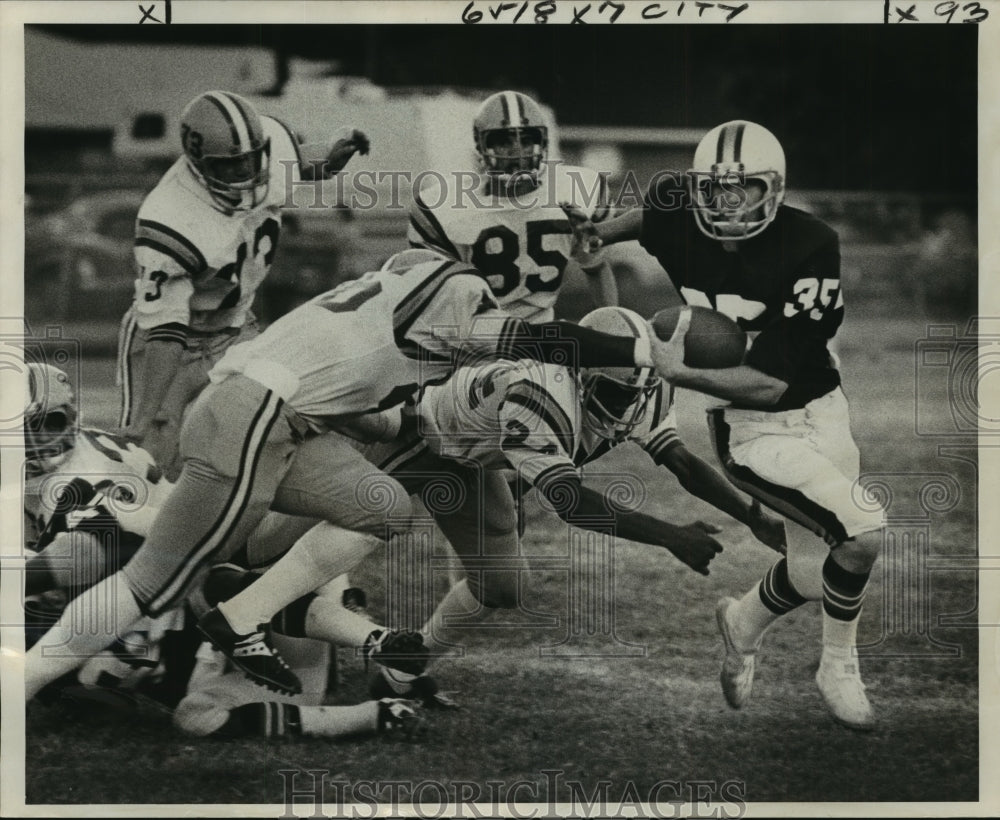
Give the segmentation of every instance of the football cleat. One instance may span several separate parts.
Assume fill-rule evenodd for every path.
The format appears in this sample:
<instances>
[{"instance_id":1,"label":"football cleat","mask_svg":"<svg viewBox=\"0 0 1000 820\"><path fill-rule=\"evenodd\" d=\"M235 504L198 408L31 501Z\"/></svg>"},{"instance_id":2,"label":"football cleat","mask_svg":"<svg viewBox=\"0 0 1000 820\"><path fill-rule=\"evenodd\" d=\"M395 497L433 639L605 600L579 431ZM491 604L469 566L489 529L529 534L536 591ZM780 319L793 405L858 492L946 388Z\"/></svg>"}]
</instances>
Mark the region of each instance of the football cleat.
<instances>
[{"instance_id":1,"label":"football cleat","mask_svg":"<svg viewBox=\"0 0 1000 820\"><path fill-rule=\"evenodd\" d=\"M857 661L853 658L841 658L831 657L824 653L816 675L816 682L827 706L836 721L849 728L860 731L870 731L875 728L875 720L872 708L865 693L865 686L861 680Z\"/></svg>"},{"instance_id":2,"label":"football cleat","mask_svg":"<svg viewBox=\"0 0 1000 820\"><path fill-rule=\"evenodd\" d=\"M381 668L369 683L369 694L373 699L404 698L420 702L427 709L458 709L461 705L444 693L440 692L436 680L426 673L415 677L394 675L391 669Z\"/></svg>"},{"instance_id":3,"label":"football cleat","mask_svg":"<svg viewBox=\"0 0 1000 820\"><path fill-rule=\"evenodd\" d=\"M244 635L235 633L224 616L217 608L213 608L200 619L197 625L206 638L252 681L273 691L291 695L300 694L302 690L301 682L281 656L269 643L269 627L263 626L260 631Z\"/></svg>"},{"instance_id":4,"label":"football cleat","mask_svg":"<svg viewBox=\"0 0 1000 820\"><path fill-rule=\"evenodd\" d=\"M416 742L424 738L427 733L427 723L417 712L418 704L409 700L394 698L383 698L378 701L378 725L377 730L379 734L390 734L410 742Z\"/></svg>"},{"instance_id":5,"label":"football cleat","mask_svg":"<svg viewBox=\"0 0 1000 820\"><path fill-rule=\"evenodd\" d=\"M730 607L737 602L734 598L726 597L719 600L716 606L716 616L717 624L725 646L725 656L720 674L720 680L724 696L730 707L738 709L744 705L751 695L755 671L755 658L759 643L749 652L742 651L735 645L727 616Z\"/></svg>"},{"instance_id":6,"label":"football cleat","mask_svg":"<svg viewBox=\"0 0 1000 820\"><path fill-rule=\"evenodd\" d=\"M423 643L423 636L417 631L373 630L366 640L363 649L366 661L374 661L382 666L412 675L420 675L426 667L430 655Z\"/></svg>"}]
</instances>

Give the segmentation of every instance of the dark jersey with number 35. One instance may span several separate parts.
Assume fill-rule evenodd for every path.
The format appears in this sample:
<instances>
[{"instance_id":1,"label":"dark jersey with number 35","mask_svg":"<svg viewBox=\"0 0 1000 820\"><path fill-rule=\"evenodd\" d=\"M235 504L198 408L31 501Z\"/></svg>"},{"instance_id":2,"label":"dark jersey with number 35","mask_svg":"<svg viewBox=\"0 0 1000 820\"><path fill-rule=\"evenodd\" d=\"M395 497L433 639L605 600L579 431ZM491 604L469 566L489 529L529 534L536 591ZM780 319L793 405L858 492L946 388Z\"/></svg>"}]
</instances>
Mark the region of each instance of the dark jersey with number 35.
<instances>
[{"instance_id":1,"label":"dark jersey with number 35","mask_svg":"<svg viewBox=\"0 0 1000 820\"><path fill-rule=\"evenodd\" d=\"M697 228L686 191L674 180L662 180L647 192L640 238L641 245L660 262L686 304L710 307L732 318L754 338L744 363L790 385L778 403L762 409L774 412L798 408L840 386L840 376L826 346L843 321L844 309L841 289L839 240L835 230L806 212L782 204L773 221L760 235L730 244L707 237Z\"/></svg>"}]
</instances>

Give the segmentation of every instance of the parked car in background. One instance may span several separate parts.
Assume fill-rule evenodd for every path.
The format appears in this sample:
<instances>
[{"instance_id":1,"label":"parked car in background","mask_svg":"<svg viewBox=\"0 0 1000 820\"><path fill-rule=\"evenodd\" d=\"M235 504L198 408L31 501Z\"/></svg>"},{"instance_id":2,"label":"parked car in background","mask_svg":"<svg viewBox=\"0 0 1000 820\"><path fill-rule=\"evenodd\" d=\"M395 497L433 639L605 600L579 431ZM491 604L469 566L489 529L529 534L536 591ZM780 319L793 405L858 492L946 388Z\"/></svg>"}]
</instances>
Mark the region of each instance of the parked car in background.
<instances>
[{"instance_id":1,"label":"parked car in background","mask_svg":"<svg viewBox=\"0 0 1000 820\"><path fill-rule=\"evenodd\" d=\"M30 324L58 321L100 322L117 321L131 303L135 276L133 256L134 226L146 189L112 189L83 194L61 208L40 214L29 204L25 211L25 312ZM278 252L269 277L259 291L255 310L262 321L271 322L296 305L348 278L359 276L368 269L369 257L383 254L378 244L365 241L351 212L345 209L330 209L285 211ZM405 243L405 222L394 244Z\"/></svg>"},{"instance_id":2,"label":"parked car in background","mask_svg":"<svg viewBox=\"0 0 1000 820\"><path fill-rule=\"evenodd\" d=\"M44 215L35 214L30 207L25 210L25 312L29 319L62 320L121 316L132 300L134 278L132 248L136 215L146 192L140 190L107 190L81 196L65 207Z\"/></svg>"}]
</instances>

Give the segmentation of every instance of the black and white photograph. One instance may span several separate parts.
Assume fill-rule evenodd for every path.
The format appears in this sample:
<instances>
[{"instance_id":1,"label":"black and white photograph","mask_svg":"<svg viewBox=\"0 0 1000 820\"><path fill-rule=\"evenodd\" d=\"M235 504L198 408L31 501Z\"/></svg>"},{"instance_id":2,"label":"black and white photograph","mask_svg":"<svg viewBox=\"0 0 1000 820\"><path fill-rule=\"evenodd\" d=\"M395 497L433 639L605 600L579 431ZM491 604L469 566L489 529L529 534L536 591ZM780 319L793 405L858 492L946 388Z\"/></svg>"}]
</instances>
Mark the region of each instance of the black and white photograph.
<instances>
[{"instance_id":1,"label":"black and white photograph","mask_svg":"<svg viewBox=\"0 0 1000 820\"><path fill-rule=\"evenodd\" d=\"M548 817L995 816L1000 807L997 725L1000 691L1000 518L996 510L1000 301L997 297L1000 7L990 2L605 0L273 3L114 0L0 3L2 286L0 373L2 816Z\"/></svg>"}]
</instances>

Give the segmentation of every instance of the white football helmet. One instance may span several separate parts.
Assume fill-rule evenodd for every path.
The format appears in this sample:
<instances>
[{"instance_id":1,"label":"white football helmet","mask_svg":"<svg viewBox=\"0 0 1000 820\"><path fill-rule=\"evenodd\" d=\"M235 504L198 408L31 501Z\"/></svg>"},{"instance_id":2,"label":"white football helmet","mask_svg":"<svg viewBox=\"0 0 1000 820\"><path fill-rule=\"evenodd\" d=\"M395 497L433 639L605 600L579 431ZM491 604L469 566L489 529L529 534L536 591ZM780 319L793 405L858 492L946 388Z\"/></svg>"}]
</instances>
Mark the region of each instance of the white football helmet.
<instances>
[{"instance_id":1,"label":"white football helmet","mask_svg":"<svg viewBox=\"0 0 1000 820\"><path fill-rule=\"evenodd\" d=\"M266 197L269 184L270 139L266 138L259 115L248 101L239 95L223 91L210 91L199 95L186 106L181 117L181 140L188 166L209 192L218 207L226 212L249 210L261 204Z\"/></svg>"},{"instance_id":2,"label":"white football helmet","mask_svg":"<svg viewBox=\"0 0 1000 820\"><path fill-rule=\"evenodd\" d=\"M504 188L524 179L533 185L537 184L540 169L547 156L548 142L548 126L541 108L534 100L522 93L514 91L503 91L492 95L483 102L474 118L473 129L476 150L487 174L497 179Z\"/></svg>"},{"instance_id":3,"label":"white football helmet","mask_svg":"<svg viewBox=\"0 0 1000 820\"><path fill-rule=\"evenodd\" d=\"M52 459L58 458L72 448L75 442L77 411L74 393L67 374L59 368L46 364L28 363L28 395L23 418L23 428L26 458L44 469Z\"/></svg>"},{"instance_id":4,"label":"white football helmet","mask_svg":"<svg viewBox=\"0 0 1000 820\"><path fill-rule=\"evenodd\" d=\"M775 136L761 125L743 120L733 120L715 127L704 136L697 147L692 168L687 172L696 223L705 235L717 240L743 240L761 233L774 218L784 198L786 165L783 148ZM763 184L763 191L754 190L753 180Z\"/></svg>"},{"instance_id":5,"label":"white football helmet","mask_svg":"<svg viewBox=\"0 0 1000 820\"><path fill-rule=\"evenodd\" d=\"M580 384L585 426L598 436L616 443L623 441L645 416L649 401L660 385L660 378L651 367L638 368L591 367L580 369ZM589 313L579 321L579 325L612 335L639 338L648 338L647 322L636 312L620 307L603 307Z\"/></svg>"}]
</instances>

